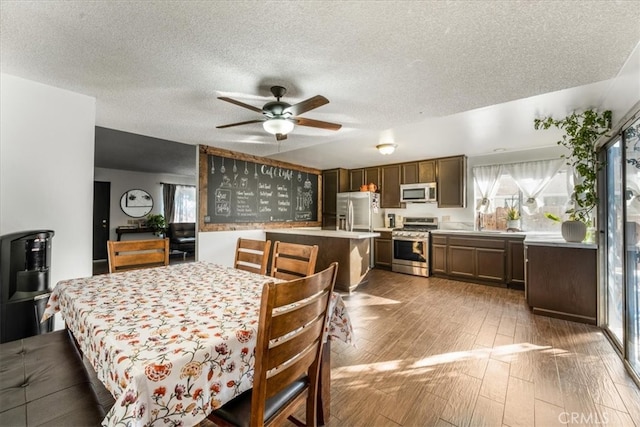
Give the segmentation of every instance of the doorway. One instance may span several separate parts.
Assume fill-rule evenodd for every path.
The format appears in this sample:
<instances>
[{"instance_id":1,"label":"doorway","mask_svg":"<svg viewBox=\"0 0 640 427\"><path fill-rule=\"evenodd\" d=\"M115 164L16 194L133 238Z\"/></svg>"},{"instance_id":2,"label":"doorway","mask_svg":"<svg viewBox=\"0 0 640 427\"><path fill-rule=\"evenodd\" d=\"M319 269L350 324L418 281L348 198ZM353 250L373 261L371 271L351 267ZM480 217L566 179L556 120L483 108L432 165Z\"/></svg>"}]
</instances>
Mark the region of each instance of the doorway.
<instances>
[{"instance_id":1,"label":"doorway","mask_svg":"<svg viewBox=\"0 0 640 427\"><path fill-rule=\"evenodd\" d=\"M107 241L109 238L110 227L109 223L110 215L110 182L94 181L93 221L93 260L107 260Z\"/></svg>"}]
</instances>

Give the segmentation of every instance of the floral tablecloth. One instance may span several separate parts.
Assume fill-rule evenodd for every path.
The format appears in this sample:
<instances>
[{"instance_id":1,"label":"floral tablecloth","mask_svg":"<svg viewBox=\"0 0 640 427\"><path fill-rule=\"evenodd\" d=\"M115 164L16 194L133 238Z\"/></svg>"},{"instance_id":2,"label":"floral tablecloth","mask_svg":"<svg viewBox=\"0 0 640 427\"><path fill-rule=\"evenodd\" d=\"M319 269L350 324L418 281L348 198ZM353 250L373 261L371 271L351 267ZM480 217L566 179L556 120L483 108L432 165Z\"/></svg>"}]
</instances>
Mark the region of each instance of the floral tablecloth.
<instances>
[{"instance_id":1,"label":"floral tablecloth","mask_svg":"<svg viewBox=\"0 0 640 427\"><path fill-rule=\"evenodd\" d=\"M195 425L206 417L208 413L252 387L254 367L254 353L262 285L275 279L205 262L195 262L155 268L61 281L55 286L42 320L60 311L67 325L77 340L80 348L96 370L99 378L116 398L116 402L103 421L103 425L157 426L162 425ZM334 292L331 322L326 334L347 343L352 343L352 326L341 297Z\"/></svg>"}]
</instances>

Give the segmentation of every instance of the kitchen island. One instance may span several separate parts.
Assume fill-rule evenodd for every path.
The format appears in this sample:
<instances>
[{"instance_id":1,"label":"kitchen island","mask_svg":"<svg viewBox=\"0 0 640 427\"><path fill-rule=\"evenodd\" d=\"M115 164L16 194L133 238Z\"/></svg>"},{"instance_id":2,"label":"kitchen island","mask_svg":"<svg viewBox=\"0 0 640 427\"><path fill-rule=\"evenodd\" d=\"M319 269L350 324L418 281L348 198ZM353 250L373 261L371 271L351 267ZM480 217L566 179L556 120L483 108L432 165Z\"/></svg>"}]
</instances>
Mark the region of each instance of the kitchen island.
<instances>
[{"instance_id":1,"label":"kitchen island","mask_svg":"<svg viewBox=\"0 0 640 427\"><path fill-rule=\"evenodd\" d=\"M299 229L272 229L266 231L266 239L273 242L278 241L309 245L318 245L319 249L316 267L316 271L320 271L326 268L333 262L338 262L339 266L336 281L336 290L348 292L352 292L358 285L364 281L365 277L371 268L372 242L373 238L380 236L378 232L352 232L337 230Z\"/></svg>"}]
</instances>

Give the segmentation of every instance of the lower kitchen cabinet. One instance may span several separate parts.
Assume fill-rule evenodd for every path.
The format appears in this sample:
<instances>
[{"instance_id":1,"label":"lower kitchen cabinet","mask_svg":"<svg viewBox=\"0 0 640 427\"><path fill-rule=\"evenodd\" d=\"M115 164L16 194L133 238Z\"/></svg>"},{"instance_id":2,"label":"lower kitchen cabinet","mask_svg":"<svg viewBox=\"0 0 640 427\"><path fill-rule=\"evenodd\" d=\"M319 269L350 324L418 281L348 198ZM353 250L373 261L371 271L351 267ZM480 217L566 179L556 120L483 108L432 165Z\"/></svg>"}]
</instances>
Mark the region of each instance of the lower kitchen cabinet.
<instances>
[{"instance_id":1,"label":"lower kitchen cabinet","mask_svg":"<svg viewBox=\"0 0 640 427\"><path fill-rule=\"evenodd\" d=\"M524 289L525 279L525 264L524 245L523 240L507 240L507 282L511 288L512 287L520 289Z\"/></svg>"},{"instance_id":2,"label":"lower kitchen cabinet","mask_svg":"<svg viewBox=\"0 0 640 427\"><path fill-rule=\"evenodd\" d=\"M431 234L431 273L434 275L447 275L447 237L438 235Z\"/></svg>"},{"instance_id":3,"label":"lower kitchen cabinet","mask_svg":"<svg viewBox=\"0 0 640 427\"><path fill-rule=\"evenodd\" d=\"M436 276L497 286L509 286L518 285L518 281L524 281L524 261L523 236L483 236L479 233L470 233L466 235L461 233L444 234L440 233L431 233L431 274ZM516 264L519 260L521 265Z\"/></svg>"},{"instance_id":4,"label":"lower kitchen cabinet","mask_svg":"<svg viewBox=\"0 0 640 427\"><path fill-rule=\"evenodd\" d=\"M535 314L543 315L596 325L597 309L597 252L595 245L580 247L578 243L572 246L527 244L526 249L526 283L525 292L527 302Z\"/></svg>"},{"instance_id":5,"label":"lower kitchen cabinet","mask_svg":"<svg viewBox=\"0 0 640 427\"><path fill-rule=\"evenodd\" d=\"M392 260L392 250L393 252L391 232L387 231L382 231L384 232L380 232L380 237L374 238L374 261L375 267L391 268Z\"/></svg>"}]
</instances>

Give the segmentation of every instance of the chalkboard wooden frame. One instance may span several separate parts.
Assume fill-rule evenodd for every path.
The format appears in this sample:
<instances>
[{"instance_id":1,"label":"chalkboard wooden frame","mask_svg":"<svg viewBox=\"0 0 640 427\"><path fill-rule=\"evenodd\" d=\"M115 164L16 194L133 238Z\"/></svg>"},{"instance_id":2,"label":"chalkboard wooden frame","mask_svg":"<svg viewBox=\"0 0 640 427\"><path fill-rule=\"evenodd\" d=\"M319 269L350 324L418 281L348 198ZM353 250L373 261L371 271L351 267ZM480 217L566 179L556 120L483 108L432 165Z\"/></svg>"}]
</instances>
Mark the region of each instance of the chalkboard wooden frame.
<instances>
[{"instance_id":1,"label":"chalkboard wooden frame","mask_svg":"<svg viewBox=\"0 0 640 427\"><path fill-rule=\"evenodd\" d=\"M199 145L199 204L198 226L199 232L256 229L288 228L299 227L320 227L322 223L322 171L317 169L275 160L204 145ZM316 193L317 221L298 221L250 222L205 222L205 218L208 214L209 182L209 156L218 156L229 160L229 169L234 160L239 161L245 161L297 171L317 176L318 191Z\"/></svg>"}]
</instances>

